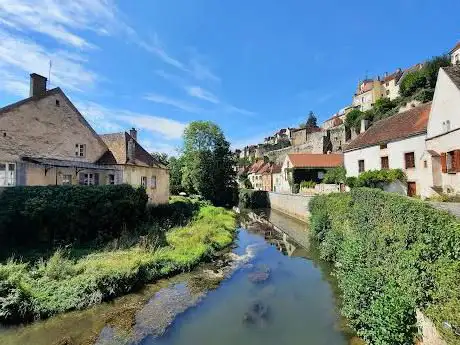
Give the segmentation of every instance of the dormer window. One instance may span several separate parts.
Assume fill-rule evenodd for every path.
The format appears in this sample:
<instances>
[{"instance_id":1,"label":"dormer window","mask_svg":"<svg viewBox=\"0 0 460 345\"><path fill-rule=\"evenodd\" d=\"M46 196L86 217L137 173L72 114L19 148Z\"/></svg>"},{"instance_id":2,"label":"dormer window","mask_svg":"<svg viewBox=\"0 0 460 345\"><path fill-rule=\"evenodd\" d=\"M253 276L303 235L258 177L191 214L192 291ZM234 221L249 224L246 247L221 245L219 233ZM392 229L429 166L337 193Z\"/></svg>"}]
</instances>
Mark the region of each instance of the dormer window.
<instances>
[{"instance_id":1,"label":"dormer window","mask_svg":"<svg viewBox=\"0 0 460 345\"><path fill-rule=\"evenodd\" d=\"M76 144L75 147L75 156L78 157L86 157L86 145L84 144Z\"/></svg>"}]
</instances>

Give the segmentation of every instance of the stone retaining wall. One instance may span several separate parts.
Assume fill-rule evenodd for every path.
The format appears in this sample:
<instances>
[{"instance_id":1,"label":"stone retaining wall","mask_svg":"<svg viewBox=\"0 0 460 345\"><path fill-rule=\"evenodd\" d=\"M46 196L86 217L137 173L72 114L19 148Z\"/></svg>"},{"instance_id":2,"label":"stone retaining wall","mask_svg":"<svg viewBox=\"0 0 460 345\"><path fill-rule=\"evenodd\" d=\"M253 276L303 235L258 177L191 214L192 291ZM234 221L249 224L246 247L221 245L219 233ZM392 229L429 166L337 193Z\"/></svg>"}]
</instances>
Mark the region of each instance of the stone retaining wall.
<instances>
[{"instance_id":1,"label":"stone retaining wall","mask_svg":"<svg viewBox=\"0 0 460 345\"><path fill-rule=\"evenodd\" d=\"M444 211L446 211L460 218L460 203L452 202L430 202L428 203L434 207L435 208Z\"/></svg>"},{"instance_id":2,"label":"stone retaining wall","mask_svg":"<svg viewBox=\"0 0 460 345\"><path fill-rule=\"evenodd\" d=\"M294 194L290 194L270 192L268 194L271 208L280 211L305 222L309 216L309 203L313 196L309 196Z\"/></svg>"}]
</instances>

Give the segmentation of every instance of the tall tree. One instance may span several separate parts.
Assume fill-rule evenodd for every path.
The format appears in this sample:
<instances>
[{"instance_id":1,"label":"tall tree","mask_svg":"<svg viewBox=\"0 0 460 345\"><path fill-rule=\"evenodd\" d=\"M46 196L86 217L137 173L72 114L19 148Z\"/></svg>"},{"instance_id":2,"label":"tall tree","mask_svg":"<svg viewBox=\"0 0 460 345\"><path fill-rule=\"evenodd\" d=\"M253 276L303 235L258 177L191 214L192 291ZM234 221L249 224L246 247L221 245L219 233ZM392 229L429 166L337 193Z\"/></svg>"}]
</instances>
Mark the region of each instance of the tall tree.
<instances>
[{"instance_id":1,"label":"tall tree","mask_svg":"<svg viewBox=\"0 0 460 345\"><path fill-rule=\"evenodd\" d=\"M171 194L175 194L176 195L184 190L182 186L182 176L183 162L183 158L181 157L177 158L173 156L169 158L168 165L170 173L170 190Z\"/></svg>"},{"instance_id":2,"label":"tall tree","mask_svg":"<svg viewBox=\"0 0 460 345\"><path fill-rule=\"evenodd\" d=\"M317 119L313 111L310 111L308 115L307 120L305 123L301 123L299 126L300 128L304 128L309 127L309 128L313 127L317 127Z\"/></svg>"},{"instance_id":3,"label":"tall tree","mask_svg":"<svg viewBox=\"0 0 460 345\"><path fill-rule=\"evenodd\" d=\"M236 190L235 172L233 168L235 162L229 143L226 139L221 129L215 124L209 121L194 121L188 125L184 132L184 146L183 155L184 165L182 169L182 185L186 188L189 193L195 192L201 195L215 204L223 206L233 204L235 200Z\"/></svg>"},{"instance_id":4,"label":"tall tree","mask_svg":"<svg viewBox=\"0 0 460 345\"><path fill-rule=\"evenodd\" d=\"M156 160L162 164L167 166L169 163L168 155L166 153L158 152L152 152L151 154Z\"/></svg>"}]
</instances>

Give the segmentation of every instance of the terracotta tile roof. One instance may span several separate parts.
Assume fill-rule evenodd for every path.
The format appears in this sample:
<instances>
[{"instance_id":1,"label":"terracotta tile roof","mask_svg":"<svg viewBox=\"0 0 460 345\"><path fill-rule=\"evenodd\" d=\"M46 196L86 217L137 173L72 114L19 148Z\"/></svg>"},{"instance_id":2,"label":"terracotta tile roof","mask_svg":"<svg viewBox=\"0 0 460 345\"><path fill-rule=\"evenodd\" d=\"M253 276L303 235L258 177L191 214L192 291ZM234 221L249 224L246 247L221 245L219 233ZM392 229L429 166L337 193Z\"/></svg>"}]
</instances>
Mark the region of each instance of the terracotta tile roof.
<instances>
[{"instance_id":1,"label":"terracotta tile roof","mask_svg":"<svg viewBox=\"0 0 460 345\"><path fill-rule=\"evenodd\" d=\"M257 173L265 163L263 160L260 160L252 164L248 171L248 174L255 173Z\"/></svg>"},{"instance_id":2,"label":"terracotta tile roof","mask_svg":"<svg viewBox=\"0 0 460 345\"><path fill-rule=\"evenodd\" d=\"M265 163L259 170L257 173L260 174L266 174L270 173L271 168L271 164L269 163Z\"/></svg>"},{"instance_id":3,"label":"terracotta tile roof","mask_svg":"<svg viewBox=\"0 0 460 345\"><path fill-rule=\"evenodd\" d=\"M431 108L431 102L430 102L411 109L376 122L366 131L362 133L355 139L345 146L345 152L367 147L386 143L407 138L413 136L426 133L427 125Z\"/></svg>"},{"instance_id":4,"label":"terracotta tile roof","mask_svg":"<svg viewBox=\"0 0 460 345\"><path fill-rule=\"evenodd\" d=\"M272 165L271 170L271 172L272 174L281 173L281 169L282 169L281 165L276 164Z\"/></svg>"},{"instance_id":5,"label":"terracotta tile roof","mask_svg":"<svg viewBox=\"0 0 460 345\"><path fill-rule=\"evenodd\" d=\"M327 168L343 166L343 154L323 154L301 153L294 153L292 154L288 154L288 157L294 168Z\"/></svg>"},{"instance_id":6,"label":"terracotta tile roof","mask_svg":"<svg viewBox=\"0 0 460 345\"><path fill-rule=\"evenodd\" d=\"M460 49L460 40L450 52L451 53L457 50L458 49Z\"/></svg>"},{"instance_id":7,"label":"terracotta tile roof","mask_svg":"<svg viewBox=\"0 0 460 345\"><path fill-rule=\"evenodd\" d=\"M450 66L448 67L442 67L442 68L446 73L455 85L460 89L460 66Z\"/></svg>"},{"instance_id":8,"label":"terracotta tile roof","mask_svg":"<svg viewBox=\"0 0 460 345\"><path fill-rule=\"evenodd\" d=\"M397 71L387 76L383 79L384 82L388 82L394 79L396 83L401 77L403 73L399 68Z\"/></svg>"},{"instance_id":9,"label":"terracotta tile roof","mask_svg":"<svg viewBox=\"0 0 460 345\"><path fill-rule=\"evenodd\" d=\"M102 134L100 136L109 149L110 151L104 154L99 161L100 164L129 164L141 166L155 167L162 168L167 168L159 162L151 155L135 140L126 132L119 132L121 133ZM135 146L134 161L130 161L128 158L128 143L132 138L135 142Z\"/></svg>"}]
</instances>

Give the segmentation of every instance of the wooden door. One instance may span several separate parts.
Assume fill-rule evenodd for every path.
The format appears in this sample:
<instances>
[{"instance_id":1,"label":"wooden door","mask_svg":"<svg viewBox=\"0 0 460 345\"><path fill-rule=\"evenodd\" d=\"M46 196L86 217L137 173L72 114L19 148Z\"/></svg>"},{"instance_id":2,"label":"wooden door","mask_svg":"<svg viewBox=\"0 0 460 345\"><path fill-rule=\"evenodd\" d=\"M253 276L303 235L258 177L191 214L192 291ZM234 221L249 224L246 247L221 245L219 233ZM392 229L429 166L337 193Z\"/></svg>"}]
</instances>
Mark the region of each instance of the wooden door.
<instances>
[{"instance_id":1,"label":"wooden door","mask_svg":"<svg viewBox=\"0 0 460 345\"><path fill-rule=\"evenodd\" d=\"M407 185L407 195L411 197L416 196L416 183L414 182L408 182Z\"/></svg>"}]
</instances>

